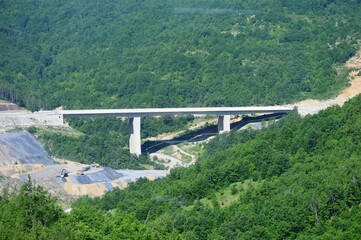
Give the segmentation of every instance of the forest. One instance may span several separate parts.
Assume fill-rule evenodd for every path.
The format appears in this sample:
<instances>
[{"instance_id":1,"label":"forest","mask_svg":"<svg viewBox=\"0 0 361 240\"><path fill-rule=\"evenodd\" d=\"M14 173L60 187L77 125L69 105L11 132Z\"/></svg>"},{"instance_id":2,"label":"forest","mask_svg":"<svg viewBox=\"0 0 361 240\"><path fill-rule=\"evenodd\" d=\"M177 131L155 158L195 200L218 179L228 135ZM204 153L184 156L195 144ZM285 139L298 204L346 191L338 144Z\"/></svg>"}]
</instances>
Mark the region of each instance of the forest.
<instances>
[{"instance_id":1,"label":"forest","mask_svg":"<svg viewBox=\"0 0 361 240\"><path fill-rule=\"evenodd\" d=\"M343 67L344 62L352 56L358 48L357 42L361 37L361 5L359 0L316 0L298 1L270 0L250 1L188 0L84 1L0 0L0 98L14 102L30 110L51 109L61 106L67 109L104 108L227 106L273 105L294 102L308 98L326 98L336 95L347 83L348 70ZM79 136L39 132L37 133L52 155L85 163L98 162L109 167L141 169L152 163L144 156L139 159L129 154L127 148L126 124L112 119L94 119L87 122L83 120L69 122L71 126L84 134ZM188 123L178 119L147 120L142 124L143 135L155 135L159 133L184 129Z\"/></svg>"},{"instance_id":2,"label":"forest","mask_svg":"<svg viewBox=\"0 0 361 240\"><path fill-rule=\"evenodd\" d=\"M0 97L19 104L31 110L52 109L62 106L67 109L100 108L173 107L271 105L294 102L306 98L326 98L334 95L347 84L346 74L341 65L356 52L361 26L361 4L359 0L262 0L256 1L210 0L168 0L124 0L86 1L0 0Z\"/></svg>"},{"instance_id":3,"label":"forest","mask_svg":"<svg viewBox=\"0 0 361 240\"><path fill-rule=\"evenodd\" d=\"M355 0L167 0L75 0L46 1L42 0L0 0L0 98L16 103L32 111L62 106L66 109L110 108L173 107L271 105L290 103L309 98L323 99L334 96L347 84L348 71L343 64L356 53L361 37L361 0ZM124 190L115 189L98 198L83 197L73 203L71 212L65 213L58 204L56 199L30 179L16 193L5 189L0 195L0 239L353 239L361 239L361 94L342 106L331 107L313 116L300 117L296 112L261 130L234 131L218 136L204 146L204 150L195 164L189 167L173 169L167 177L153 181L141 179ZM72 119L69 123L79 133L70 135L33 128L28 129L45 143L48 150L54 155L86 163L96 162L116 168L144 169L152 164L146 156L136 157L128 155L126 123L114 118ZM193 117L176 118L142 119L142 137L155 136L160 133L185 129Z\"/></svg>"},{"instance_id":4,"label":"forest","mask_svg":"<svg viewBox=\"0 0 361 240\"><path fill-rule=\"evenodd\" d=\"M4 239L361 239L361 94L341 107L335 106L323 111L316 115L302 118L296 113L283 118L269 127L262 130L234 131L228 134L222 134L207 145L204 153L195 165L185 168L176 168L165 178L151 182L145 179L130 185L128 189L111 191L101 198L93 198L84 197L75 202L70 213L65 213L55 204L55 199L42 189L32 184L31 180L21 188L19 194L4 191L0 198L0 236Z\"/></svg>"}]
</instances>

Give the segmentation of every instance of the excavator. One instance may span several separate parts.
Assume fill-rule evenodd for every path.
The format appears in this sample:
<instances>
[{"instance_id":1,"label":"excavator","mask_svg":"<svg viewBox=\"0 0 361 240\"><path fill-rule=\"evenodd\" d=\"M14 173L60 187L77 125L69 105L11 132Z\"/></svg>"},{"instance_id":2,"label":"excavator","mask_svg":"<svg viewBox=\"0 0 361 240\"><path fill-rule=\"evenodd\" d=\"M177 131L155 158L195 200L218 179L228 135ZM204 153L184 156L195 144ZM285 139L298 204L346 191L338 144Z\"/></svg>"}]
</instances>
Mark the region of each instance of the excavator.
<instances>
[{"instance_id":1,"label":"excavator","mask_svg":"<svg viewBox=\"0 0 361 240\"><path fill-rule=\"evenodd\" d=\"M62 169L62 171L60 175L61 178L68 177L68 171L67 173L66 169Z\"/></svg>"}]
</instances>

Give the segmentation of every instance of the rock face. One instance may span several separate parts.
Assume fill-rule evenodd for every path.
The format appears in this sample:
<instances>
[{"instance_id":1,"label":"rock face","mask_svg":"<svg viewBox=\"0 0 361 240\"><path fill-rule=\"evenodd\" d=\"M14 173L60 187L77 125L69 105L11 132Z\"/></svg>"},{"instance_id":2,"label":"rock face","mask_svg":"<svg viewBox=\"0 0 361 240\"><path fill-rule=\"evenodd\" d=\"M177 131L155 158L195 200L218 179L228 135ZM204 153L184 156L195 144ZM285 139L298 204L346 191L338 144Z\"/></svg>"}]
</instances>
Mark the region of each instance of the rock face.
<instances>
[{"instance_id":1,"label":"rock face","mask_svg":"<svg viewBox=\"0 0 361 240\"><path fill-rule=\"evenodd\" d=\"M50 165L55 162L45 150L42 144L35 139L31 134L26 131L21 132L12 133L8 134L0 135L0 166L6 166L16 164L37 164Z\"/></svg>"}]
</instances>

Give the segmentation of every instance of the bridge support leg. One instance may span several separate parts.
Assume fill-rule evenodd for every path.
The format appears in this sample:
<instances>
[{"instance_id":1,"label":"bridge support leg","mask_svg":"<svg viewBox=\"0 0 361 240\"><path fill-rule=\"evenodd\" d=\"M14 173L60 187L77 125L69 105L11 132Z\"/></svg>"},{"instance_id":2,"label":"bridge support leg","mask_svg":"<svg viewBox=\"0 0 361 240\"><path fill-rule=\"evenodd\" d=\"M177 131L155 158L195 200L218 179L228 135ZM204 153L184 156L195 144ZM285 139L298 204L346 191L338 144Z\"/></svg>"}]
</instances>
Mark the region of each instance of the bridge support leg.
<instances>
[{"instance_id":1,"label":"bridge support leg","mask_svg":"<svg viewBox=\"0 0 361 240\"><path fill-rule=\"evenodd\" d=\"M132 154L136 154L137 156L141 155L141 139L140 132L141 126L140 122L141 118L139 117L132 117L134 118L129 118L128 126L129 134L129 143L130 153Z\"/></svg>"},{"instance_id":2,"label":"bridge support leg","mask_svg":"<svg viewBox=\"0 0 361 240\"><path fill-rule=\"evenodd\" d=\"M219 116L218 117L218 131L219 133L228 132L230 131L230 115L221 115Z\"/></svg>"}]
</instances>

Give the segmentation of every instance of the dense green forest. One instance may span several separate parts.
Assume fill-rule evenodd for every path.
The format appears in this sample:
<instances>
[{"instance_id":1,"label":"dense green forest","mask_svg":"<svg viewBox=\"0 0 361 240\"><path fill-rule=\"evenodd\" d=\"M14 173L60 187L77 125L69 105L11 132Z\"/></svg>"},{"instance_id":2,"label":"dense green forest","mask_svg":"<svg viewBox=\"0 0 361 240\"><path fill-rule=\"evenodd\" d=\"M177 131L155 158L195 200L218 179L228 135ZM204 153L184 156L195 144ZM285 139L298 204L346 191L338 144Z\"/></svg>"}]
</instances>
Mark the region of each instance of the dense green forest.
<instances>
[{"instance_id":1,"label":"dense green forest","mask_svg":"<svg viewBox=\"0 0 361 240\"><path fill-rule=\"evenodd\" d=\"M87 1L0 0L0 97L20 104L32 110L42 108L51 109L61 105L68 109L83 108L173 107L180 106L223 106L277 104L313 97L321 98L335 94L347 81L341 64L355 53L357 39L360 39L361 19L361 0L261 0L257 1L245 0L191 0L121 0Z\"/></svg>"},{"instance_id":2,"label":"dense green forest","mask_svg":"<svg viewBox=\"0 0 361 240\"><path fill-rule=\"evenodd\" d=\"M128 134L128 121L123 121L114 117L99 117L95 118L79 118L69 119L69 123L72 128L78 130L79 134L70 133L59 131L52 131L31 127L27 130L36 135L43 143L52 156L84 163L96 163L117 169L145 169L146 167L153 166L159 169L164 167L150 160L148 156L144 155L137 157L129 153ZM141 124L142 129L141 134L142 139L155 136L161 133L168 132L173 132L181 130L186 130L187 124L195 118L192 115L183 117L173 117L169 116L160 118L143 118Z\"/></svg>"},{"instance_id":3,"label":"dense green forest","mask_svg":"<svg viewBox=\"0 0 361 240\"><path fill-rule=\"evenodd\" d=\"M5 239L19 238L24 239L361 239L361 94L341 107L335 106L321 112L317 115L301 118L295 113L260 131L250 130L220 135L206 146L205 152L196 164L188 168L179 168L172 170L170 176L151 182L142 179L125 190L113 190L101 198L90 199L84 196L73 205L73 210L68 214L61 212L52 199L42 189L32 186L31 181L23 186L18 195L4 192L0 198L0 236Z\"/></svg>"},{"instance_id":4,"label":"dense green forest","mask_svg":"<svg viewBox=\"0 0 361 240\"><path fill-rule=\"evenodd\" d=\"M208 0L193 1L187 0L124 0L86 1L0 0L0 99L7 99L31 110L50 109L63 105L66 109L85 108L179 107L213 106L274 105L312 97L323 98L333 95L347 84L347 71L343 67L343 63L354 54L357 48L357 40L361 38L361 4L359 0L309 0L305 1L263 0L258 1ZM115 119L103 121L99 120L72 122L74 127L86 135L79 136L45 133L39 135L53 155L86 163L95 162L117 168L141 168L152 163L144 156L138 159L128 153L125 123L118 124ZM142 134L146 136L185 128L187 122L167 118L162 120L144 120Z\"/></svg>"},{"instance_id":5,"label":"dense green forest","mask_svg":"<svg viewBox=\"0 0 361 240\"><path fill-rule=\"evenodd\" d=\"M14 0L0 0L0 98L12 101L31 110L50 109L63 105L65 109L88 108L174 107L213 106L274 105L309 98L325 98L334 95L347 84L347 71L342 64L356 53L357 42L361 37L361 0L355 0L192 0L78 0L74 1ZM0 195L0 239L361 239L361 94L341 107L332 107L313 116L300 117L296 112L260 131L250 130L219 135L205 146L204 152L192 167L173 169L168 177L151 182L144 178L122 190L116 189L99 198L84 197L75 202L70 213L62 211L55 199L30 180L16 193L10 193L5 189ZM73 119L69 124L82 133L70 135L48 132L33 128L29 129L45 142L52 154L86 163L95 162L117 168L142 168L152 164L144 155L139 159L128 154L126 123L114 118ZM142 137L154 136L162 132L184 129L192 118L142 119Z\"/></svg>"}]
</instances>

